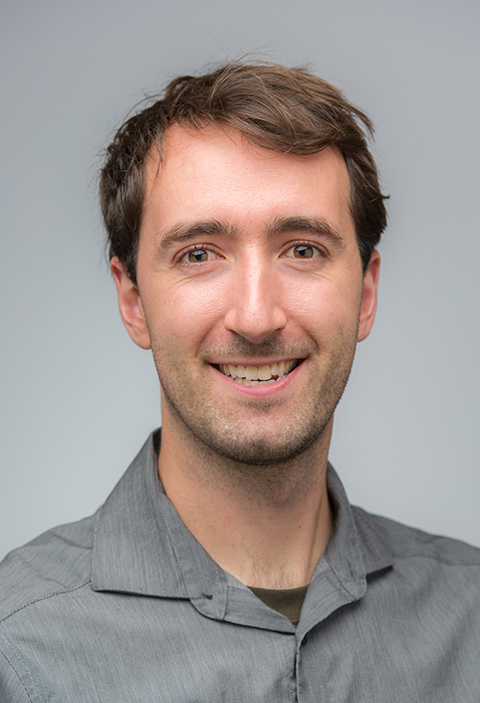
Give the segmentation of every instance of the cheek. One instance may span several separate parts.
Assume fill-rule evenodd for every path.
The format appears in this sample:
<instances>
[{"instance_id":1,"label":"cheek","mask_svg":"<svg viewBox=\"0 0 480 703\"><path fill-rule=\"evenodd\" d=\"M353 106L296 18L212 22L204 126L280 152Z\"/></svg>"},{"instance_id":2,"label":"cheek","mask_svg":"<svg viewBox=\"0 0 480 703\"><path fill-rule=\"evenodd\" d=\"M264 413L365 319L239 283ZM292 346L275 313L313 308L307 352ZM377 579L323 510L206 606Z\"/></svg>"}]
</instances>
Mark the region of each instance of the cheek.
<instances>
[{"instance_id":1,"label":"cheek","mask_svg":"<svg viewBox=\"0 0 480 703\"><path fill-rule=\"evenodd\" d=\"M192 281L183 285L165 289L149 299L161 301L157 304L148 306L149 327L161 346L177 344L181 348L186 348L202 341L211 331L222 317L223 311L224 295L213 286L195 285Z\"/></svg>"},{"instance_id":2,"label":"cheek","mask_svg":"<svg viewBox=\"0 0 480 703\"><path fill-rule=\"evenodd\" d=\"M322 336L341 333L343 329L348 332L356 328L360 307L360 286L349 286L339 281L322 279L307 285L299 286L289 291L288 304L292 318L313 336Z\"/></svg>"}]
</instances>

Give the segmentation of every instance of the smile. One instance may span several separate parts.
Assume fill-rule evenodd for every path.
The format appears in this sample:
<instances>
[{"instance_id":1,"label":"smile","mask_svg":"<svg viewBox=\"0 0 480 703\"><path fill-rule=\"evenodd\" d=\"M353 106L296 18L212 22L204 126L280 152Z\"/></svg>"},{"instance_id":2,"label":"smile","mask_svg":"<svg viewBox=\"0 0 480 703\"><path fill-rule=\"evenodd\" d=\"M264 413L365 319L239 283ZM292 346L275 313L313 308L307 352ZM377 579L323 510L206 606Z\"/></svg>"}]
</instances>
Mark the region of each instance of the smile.
<instances>
[{"instance_id":1,"label":"smile","mask_svg":"<svg viewBox=\"0 0 480 703\"><path fill-rule=\"evenodd\" d=\"M250 386L262 384L273 384L285 377L298 365L299 360L295 360L283 361L269 365L257 366L250 366L226 364L220 364L216 366L222 373L231 378L236 382L245 386Z\"/></svg>"}]
</instances>

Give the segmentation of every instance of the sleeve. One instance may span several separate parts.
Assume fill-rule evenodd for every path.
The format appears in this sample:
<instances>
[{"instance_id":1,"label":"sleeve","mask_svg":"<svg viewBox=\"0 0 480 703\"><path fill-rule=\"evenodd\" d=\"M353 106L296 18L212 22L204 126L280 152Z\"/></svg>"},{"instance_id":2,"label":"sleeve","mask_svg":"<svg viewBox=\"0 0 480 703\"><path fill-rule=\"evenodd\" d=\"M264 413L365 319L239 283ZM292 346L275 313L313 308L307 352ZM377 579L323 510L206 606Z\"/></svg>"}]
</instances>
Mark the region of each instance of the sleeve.
<instances>
[{"instance_id":1,"label":"sleeve","mask_svg":"<svg viewBox=\"0 0 480 703\"><path fill-rule=\"evenodd\" d=\"M0 649L0 699L1 703L31 703L31 699L18 675L7 659L3 652Z\"/></svg>"}]
</instances>

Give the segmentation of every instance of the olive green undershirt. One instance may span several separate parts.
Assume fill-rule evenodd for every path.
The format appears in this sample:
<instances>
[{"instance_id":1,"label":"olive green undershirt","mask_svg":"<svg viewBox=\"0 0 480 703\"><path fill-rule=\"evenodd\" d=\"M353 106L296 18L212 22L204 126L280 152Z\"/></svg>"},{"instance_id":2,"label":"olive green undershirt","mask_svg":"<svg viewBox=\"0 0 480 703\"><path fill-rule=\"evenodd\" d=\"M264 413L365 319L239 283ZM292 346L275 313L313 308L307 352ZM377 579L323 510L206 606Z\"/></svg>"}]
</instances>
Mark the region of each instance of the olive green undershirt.
<instances>
[{"instance_id":1,"label":"olive green undershirt","mask_svg":"<svg viewBox=\"0 0 480 703\"><path fill-rule=\"evenodd\" d=\"M308 585L291 589L266 589L253 587L249 587L252 592L270 608L279 612L287 617L295 627L298 625L301 610L308 587Z\"/></svg>"}]
</instances>

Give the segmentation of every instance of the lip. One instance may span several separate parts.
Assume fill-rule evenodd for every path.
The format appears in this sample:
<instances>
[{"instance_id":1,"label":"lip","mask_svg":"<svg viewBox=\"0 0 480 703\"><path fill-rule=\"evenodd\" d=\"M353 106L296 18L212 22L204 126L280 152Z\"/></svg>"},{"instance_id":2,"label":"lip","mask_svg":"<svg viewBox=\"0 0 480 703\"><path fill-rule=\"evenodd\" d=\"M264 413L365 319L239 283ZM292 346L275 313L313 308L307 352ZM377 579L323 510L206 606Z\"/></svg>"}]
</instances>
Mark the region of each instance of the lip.
<instances>
[{"instance_id":1,"label":"lip","mask_svg":"<svg viewBox=\"0 0 480 703\"><path fill-rule=\"evenodd\" d=\"M250 386L245 386L235 381L230 377L224 374L216 367L218 365L209 364L210 368L227 384L227 387L244 396L251 398L263 398L272 397L287 389L290 384L294 382L299 371L303 366L305 358L297 359L298 364L288 375L274 383L268 384L267 383ZM270 362L263 360L259 363L250 359L247 365L254 366L270 365L278 362L278 360ZM245 365L241 363L233 365Z\"/></svg>"}]
</instances>

